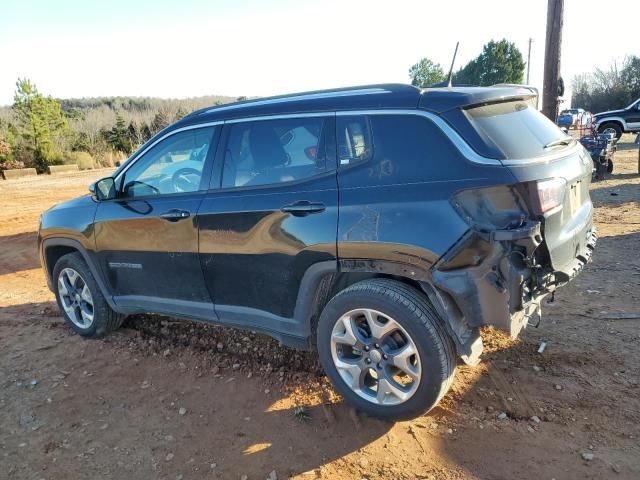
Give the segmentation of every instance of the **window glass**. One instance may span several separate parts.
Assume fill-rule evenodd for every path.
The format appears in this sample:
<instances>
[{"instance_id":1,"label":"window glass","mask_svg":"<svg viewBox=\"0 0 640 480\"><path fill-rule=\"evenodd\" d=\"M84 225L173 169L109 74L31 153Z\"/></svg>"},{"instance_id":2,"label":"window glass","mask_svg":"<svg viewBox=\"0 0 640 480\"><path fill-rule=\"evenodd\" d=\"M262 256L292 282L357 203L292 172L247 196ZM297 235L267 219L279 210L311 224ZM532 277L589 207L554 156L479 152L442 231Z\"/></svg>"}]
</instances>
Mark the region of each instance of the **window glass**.
<instances>
[{"instance_id":1,"label":"window glass","mask_svg":"<svg viewBox=\"0 0 640 480\"><path fill-rule=\"evenodd\" d=\"M379 179L380 184L397 183L408 183L416 181L431 181L438 180L447 175L448 169L452 167L457 157L455 150L451 143L439 129L430 120L414 115L373 115L370 119L375 147L372 165L374 175Z\"/></svg>"},{"instance_id":2,"label":"window glass","mask_svg":"<svg viewBox=\"0 0 640 480\"><path fill-rule=\"evenodd\" d=\"M368 119L364 116L338 116L336 121L337 129L338 155L339 165L344 166L367 160L371 158L373 151L373 146Z\"/></svg>"},{"instance_id":3,"label":"window glass","mask_svg":"<svg viewBox=\"0 0 640 480\"><path fill-rule=\"evenodd\" d=\"M322 139L323 126L326 120L319 117L301 118L232 123L225 155L222 183L224 187L250 186L272 184L297 180L312 176L325 170L326 166L326 159Z\"/></svg>"},{"instance_id":4,"label":"window glass","mask_svg":"<svg viewBox=\"0 0 640 480\"><path fill-rule=\"evenodd\" d=\"M166 138L149 150L130 167L125 174L123 192L124 197L136 197L200 191L203 169L213 135L215 127L206 128L192 129L177 133Z\"/></svg>"},{"instance_id":5,"label":"window glass","mask_svg":"<svg viewBox=\"0 0 640 480\"><path fill-rule=\"evenodd\" d=\"M533 106L531 102L521 101L510 101L501 103L485 105L464 110L474 128L496 145L503 153L507 159L524 159L541 156L550 152L555 148L565 148L566 144L556 142L569 138L560 129ZM552 146L555 141L557 146Z\"/></svg>"},{"instance_id":6,"label":"window glass","mask_svg":"<svg viewBox=\"0 0 640 480\"><path fill-rule=\"evenodd\" d=\"M357 138L364 138L364 141L356 140L353 144L365 146L358 148L358 155L348 154L347 143L352 129L345 129L343 124L339 133L341 167L345 167L345 162L360 161L368 156L368 162L361 164L361 168L346 169L341 172L343 186L409 184L420 182L438 181L455 177L455 172L460 169L460 153L445 134L430 120L416 115L391 115L377 114L364 117L354 117L345 122L350 125L359 124Z\"/></svg>"}]
</instances>

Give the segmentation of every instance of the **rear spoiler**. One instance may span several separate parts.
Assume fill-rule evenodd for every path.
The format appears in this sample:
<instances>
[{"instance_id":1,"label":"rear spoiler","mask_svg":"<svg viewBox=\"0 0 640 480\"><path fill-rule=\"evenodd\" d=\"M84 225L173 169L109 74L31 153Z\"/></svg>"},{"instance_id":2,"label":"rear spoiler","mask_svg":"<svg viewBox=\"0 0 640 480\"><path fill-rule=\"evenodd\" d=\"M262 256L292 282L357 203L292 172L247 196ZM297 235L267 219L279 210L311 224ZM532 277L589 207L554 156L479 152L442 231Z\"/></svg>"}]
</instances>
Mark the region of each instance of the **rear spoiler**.
<instances>
[{"instance_id":1,"label":"rear spoiler","mask_svg":"<svg viewBox=\"0 0 640 480\"><path fill-rule=\"evenodd\" d=\"M511 87L524 88L529 90L536 95L536 109L539 109L539 92L537 88L529 85L521 84L512 84L502 83L500 84L496 84L492 86L497 87Z\"/></svg>"},{"instance_id":2,"label":"rear spoiler","mask_svg":"<svg viewBox=\"0 0 640 480\"><path fill-rule=\"evenodd\" d=\"M527 85L500 84L487 87L461 87L457 86L451 87L429 87L421 89L421 97L419 101L418 108L439 114L456 109L465 109L492 103L521 100L535 100L536 108L538 104L538 89Z\"/></svg>"}]
</instances>

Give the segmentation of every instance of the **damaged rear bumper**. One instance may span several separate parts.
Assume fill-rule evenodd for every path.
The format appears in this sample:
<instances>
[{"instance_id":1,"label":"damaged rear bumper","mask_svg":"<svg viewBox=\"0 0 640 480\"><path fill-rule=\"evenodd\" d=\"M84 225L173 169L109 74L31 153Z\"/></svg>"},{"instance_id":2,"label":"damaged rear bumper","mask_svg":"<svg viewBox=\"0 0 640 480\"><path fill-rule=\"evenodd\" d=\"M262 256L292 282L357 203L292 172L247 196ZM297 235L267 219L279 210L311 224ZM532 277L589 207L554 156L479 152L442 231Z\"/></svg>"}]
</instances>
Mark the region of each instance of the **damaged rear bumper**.
<instances>
[{"instance_id":1,"label":"damaged rear bumper","mask_svg":"<svg viewBox=\"0 0 640 480\"><path fill-rule=\"evenodd\" d=\"M590 218L580 233L585 240L576 243L577 253L560 271L552 267L542 234L540 222L530 221L518 228L494 231L487 233L469 230L461 240L434 265L432 273L433 284L441 291L441 297L450 297L458 312L447 312L460 315L458 323L465 325L472 331L484 325L491 325L509 332L514 339L529 322L537 324L541 316L540 304L543 298L578 274L591 259L597 238ZM467 345L467 355L477 349Z\"/></svg>"}]
</instances>

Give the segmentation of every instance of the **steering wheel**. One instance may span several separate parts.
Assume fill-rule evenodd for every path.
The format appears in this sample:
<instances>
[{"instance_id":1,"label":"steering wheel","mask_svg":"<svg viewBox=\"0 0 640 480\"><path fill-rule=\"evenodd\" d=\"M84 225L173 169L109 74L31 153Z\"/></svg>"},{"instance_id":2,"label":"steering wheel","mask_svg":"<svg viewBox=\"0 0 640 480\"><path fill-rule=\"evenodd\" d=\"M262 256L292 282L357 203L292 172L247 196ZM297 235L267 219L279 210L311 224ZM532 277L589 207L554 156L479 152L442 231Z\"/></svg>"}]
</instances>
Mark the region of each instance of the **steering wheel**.
<instances>
[{"instance_id":1,"label":"steering wheel","mask_svg":"<svg viewBox=\"0 0 640 480\"><path fill-rule=\"evenodd\" d=\"M175 193L192 192L199 190L201 175L201 171L194 168L185 167L175 171L172 176L172 181ZM197 178L197 180L193 179L194 174Z\"/></svg>"}]
</instances>

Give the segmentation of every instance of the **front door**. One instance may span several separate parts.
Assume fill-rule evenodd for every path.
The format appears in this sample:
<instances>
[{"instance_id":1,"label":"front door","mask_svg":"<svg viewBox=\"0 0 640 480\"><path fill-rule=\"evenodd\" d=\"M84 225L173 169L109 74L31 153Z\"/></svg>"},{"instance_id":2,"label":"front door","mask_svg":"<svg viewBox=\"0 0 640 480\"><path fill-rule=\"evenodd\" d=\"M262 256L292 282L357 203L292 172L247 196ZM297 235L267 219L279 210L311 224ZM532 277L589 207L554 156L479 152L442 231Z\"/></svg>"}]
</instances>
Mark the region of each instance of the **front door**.
<instances>
[{"instance_id":1,"label":"front door","mask_svg":"<svg viewBox=\"0 0 640 480\"><path fill-rule=\"evenodd\" d=\"M99 261L117 305L131 310L214 318L213 305L204 281L198 257L198 236L197 213L209 182L211 164L220 127L210 126L179 131L162 139L137 158L132 165L117 178L119 193L116 199L99 203L95 221L95 235Z\"/></svg>"},{"instance_id":2,"label":"front door","mask_svg":"<svg viewBox=\"0 0 640 480\"><path fill-rule=\"evenodd\" d=\"M308 268L318 262L335 262L338 201L335 167L334 114L323 116L232 122L226 125L221 142L225 147L217 157L214 177L220 189L208 192L201 206L198 219L200 230L200 258L207 285L216 305L216 311L221 321L251 328L300 336L302 326L294 320L294 310L301 280Z\"/></svg>"},{"instance_id":3,"label":"front door","mask_svg":"<svg viewBox=\"0 0 640 480\"><path fill-rule=\"evenodd\" d=\"M640 130L640 99L630 108L626 118L627 127L632 130L636 131Z\"/></svg>"}]
</instances>

